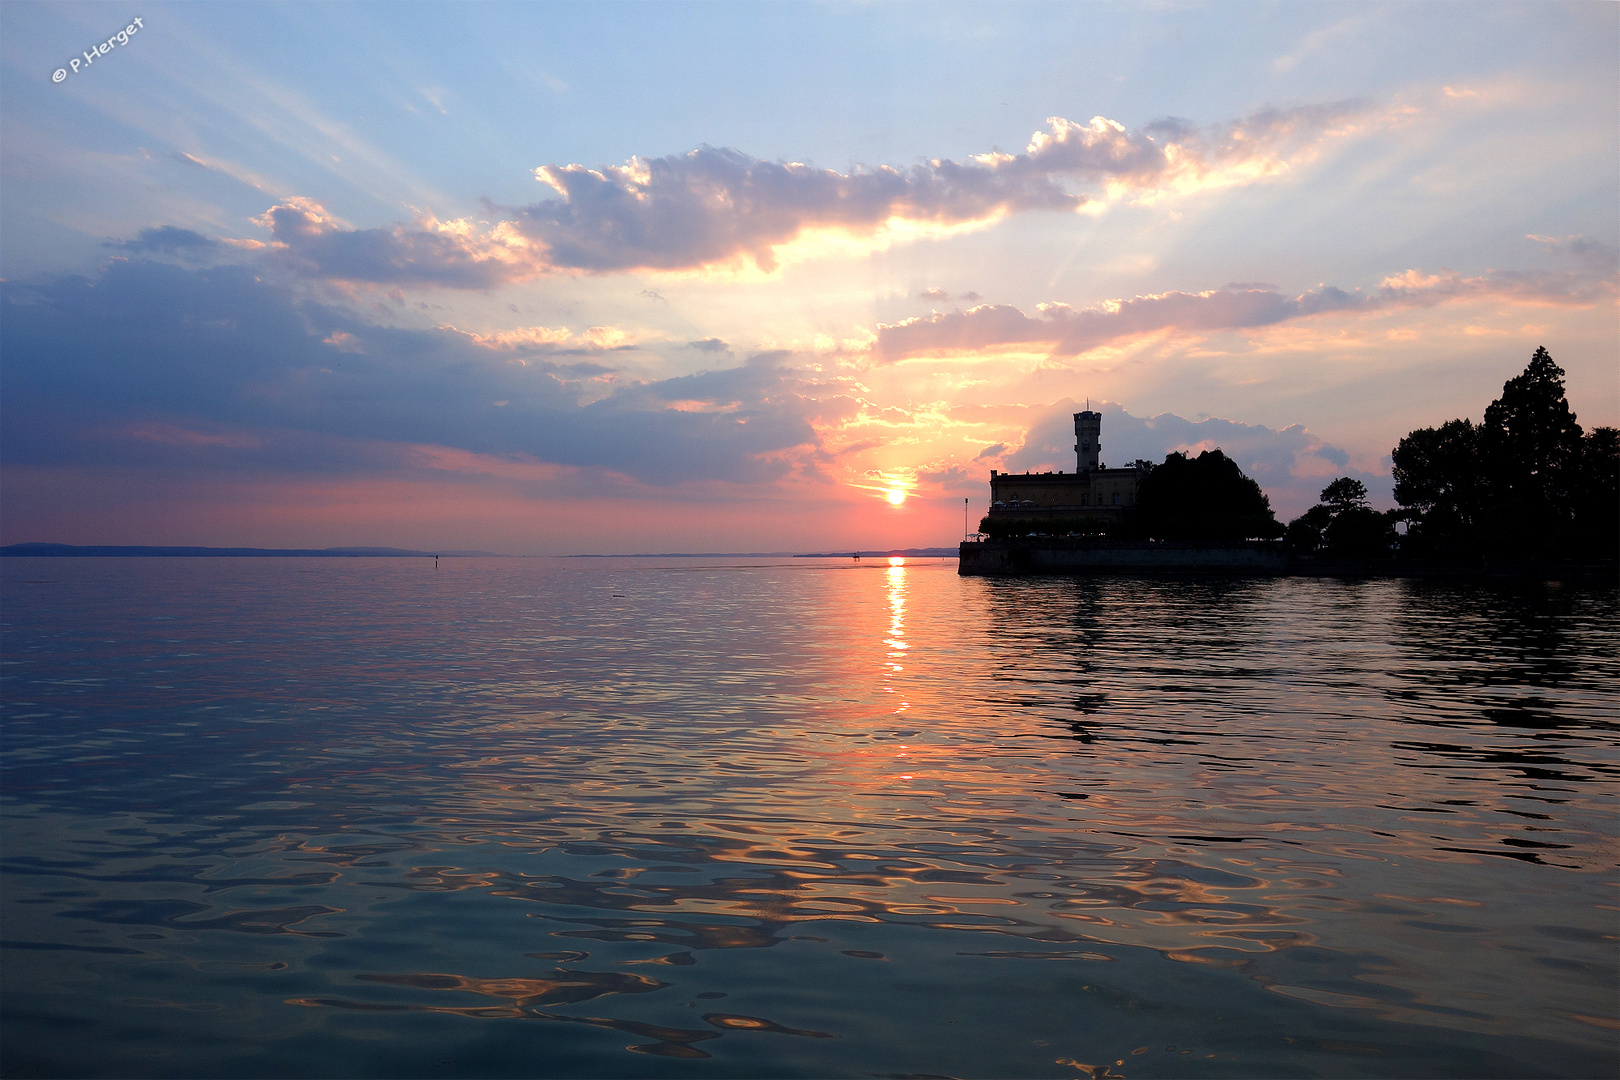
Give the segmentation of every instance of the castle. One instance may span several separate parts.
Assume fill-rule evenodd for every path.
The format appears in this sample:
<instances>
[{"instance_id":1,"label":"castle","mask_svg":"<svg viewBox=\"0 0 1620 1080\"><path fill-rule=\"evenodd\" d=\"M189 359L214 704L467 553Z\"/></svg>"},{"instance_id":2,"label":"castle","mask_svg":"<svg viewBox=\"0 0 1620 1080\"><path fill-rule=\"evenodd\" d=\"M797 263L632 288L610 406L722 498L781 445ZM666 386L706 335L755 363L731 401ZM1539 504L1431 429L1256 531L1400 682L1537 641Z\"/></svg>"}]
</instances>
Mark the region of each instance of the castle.
<instances>
[{"instance_id":1,"label":"castle","mask_svg":"<svg viewBox=\"0 0 1620 1080\"><path fill-rule=\"evenodd\" d=\"M1102 524L1117 524L1124 520L1134 506L1142 474L1134 467L1109 469L1099 462L1101 413L1088 410L1074 414L1076 439L1077 471L1072 474L1057 472L1019 474L991 472L990 518L1033 520L1088 518Z\"/></svg>"}]
</instances>

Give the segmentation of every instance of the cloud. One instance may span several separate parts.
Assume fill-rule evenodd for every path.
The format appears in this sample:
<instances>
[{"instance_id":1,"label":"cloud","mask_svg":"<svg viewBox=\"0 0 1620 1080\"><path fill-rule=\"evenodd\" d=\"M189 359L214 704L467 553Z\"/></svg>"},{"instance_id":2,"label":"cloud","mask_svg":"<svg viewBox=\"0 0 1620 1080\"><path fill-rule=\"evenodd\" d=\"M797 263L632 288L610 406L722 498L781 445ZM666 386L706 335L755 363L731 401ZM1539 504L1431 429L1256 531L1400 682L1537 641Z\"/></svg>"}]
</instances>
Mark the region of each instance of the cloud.
<instances>
[{"instance_id":1,"label":"cloud","mask_svg":"<svg viewBox=\"0 0 1620 1080\"><path fill-rule=\"evenodd\" d=\"M255 448L261 445L261 440L250 434L235 432L215 433L195 431L160 422L133 425L126 433L130 437L171 445L194 447L212 447Z\"/></svg>"},{"instance_id":2,"label":"cloud","mask_svg":"<svg viewBox=\"0 0 1620 1080\"><path fill-rule=\"evenodd\" d=\"M1587 265L1566 271L1493 270L1473 276L1444 269L1430 274L1415 269L1386 277L1364 303L1369 309L1430 307L1453 301L1484 300L1545 307L1582 307L1611 300L1619 293L1613 259L1582 259ZM1601 252L1601 248L1589 248L1585 250Z\"/></svg>"},{"instance_id":3,"label":"cloud","mask_svg":"<svg viewBox=\"0 0 1620 1080\"><path fill-rule=\"evenodd\" d=\"M467 336L471 342L489 350L522 352L527 355L543 354L556 355L586 352L599 352L614 346L605 343L608 338L605 328L592 328L583 335L577 335L565 327L530 326L483 334L461 330L449 324L442 324L439 329ZM353 338L347 334L340 334L342 338Z\"/></svg>"},{"instance_id":4,"label":"cloud","mask_svg":"<svg viewBox=\"0 0 1620 1080\"><path fill-rule=\"evenodd\" d=\"M862 237L902 222L928 229L988 221L1016 212L1082 210L1101 199L1146 197L1203 187L1250 182L1284 173L1326 138L1350 132L1371 119L1374 110L1357 101L1261 112L1205 131L1183 121L1160 121L1133 133L1115 121L1097 116L1085 125L1054 116L1019 155L995 151L961 160L937 159L905 169L884 166L841 173L796 162L766 162L733 149L701 147L682 155L631 159L623 165L594 169L578 164L538 166L534 175L558 197L515 209L517 228L546 249L545 261L553 268L598 272L689 269L750 259L767 272L775 267L777 250L811 229L831 229ZM1070 184L1089 185L1093 191L1071 190Z\"/></svg>"},{"instance_id":5,"label":"cloud","mask_svg":"<svg viewBox=\"0 0 1620 1080\"><path fill-rule=\"evenodd\" d=\"M734 149L709 147L597 169L578 164L543 164L533 172L556 196L516 208L488 205L494 222L441 221L422 211L413 223L355 230L310 198L288 196L255 220L274 237L266 253L304 276L359 282L484 290L551 272L684 271L748 263L770 273L786 246L823 232L867 241L942 234L1020 213L1094 211L1117 199L1151 201L1171 194L1271 179L1314 157L1323 142L1379 122L1378 111L1352 101L1261 112L1206 129L1181 120L1160 120L1135 132L1099 115L1085 125L1053 116L1018 155L994 151L958 160L935 159L906 168L883 166L840 172L796 162L767 162ZM187 155L188 164L230 172L226 165ZM944 299L943 290L929 290L924 297Z\"/></svg>"},{"instance_id":6,"label":"cloud","mask_svg":"<svg viewBox=\"0 0 1620 1080\"><path fill-rule=\"evenodd\" d=\"M132 451L210 461L224 471L260 467L292 439L309 454L314 437L352 445L440 448L617 472L645 484L668 485L697 481L768 483L791 470L791 452L810 452L820 445L816 427L855 409L835 381L800 369L788 354L761 354L736 368L658 381L596 381L605 366L558 364L545 351L596 346L596 356L611 356L613 328L590 328L582 334L544 327L480 336L449 327L413 329L372 325L352 313L304 300L236 265L198 270L136 259L114 261L94 278L70 277L30 284L0 283L0 349L7 358L0 418L0 457L11 466L125 461ZM332 468L330 462L309 460L307 468Z\"/></svg>"},{"instance_id":7,"label":"cloud","mask_svg":"<svg viewBox=\"0 0 1620 1080\"><path fill-rule=\"evenodd\" d=\"M950 294L944 290L937 288L931 288L917 294L917 299L944 300L950 299Z\"/></svg>"},{"instance_id":8,"label":"cloud","mask_svg":"<svg viewBox=\"0 0 1620 1080\"><path fill-rule=\"evenodd\" d=\"M1298 318L1341 312L1364 312L1429 307L1455 301L1489 300L1535 306L1586 306L1614 298L1618 293L1612 260L1596 244L1570 247L1588 265L1568 271L1492 271L1472 276L1445 270L1430 274L1415 269L1387 277L1370 293L1324 285L1291 297L1264 283L1240 283L1199 293L1171 292L1110 301L1082 310L1060 303L1039 304L1033 316L1011 305L984 305L967 310L933 314L878 326L872 355L890 362L911 357L968 353L1018 345L1040 346L1055 356L1074 356L1114 340L1166 330L1215 331L1267 326Z\"/></svg>"},{"instance_id":9,"label":"cloud","mask_svg":"<svg viewBox=\"0 0 1620 1080\"><path fill-rule=\"evenodd\" d=\"M1620 249L1613 244L1584 235L1574 235L1559 237L1527 234L1527 238L1553 253L1566 256L1580 264L1602 273L1613 275L1620 270Z\"/></svg>"},{"instance_id":10,"label":"cloud","mask_svg":"<svg viewBox=\"0 0 1620 1080\"><path fill-rule=\"evenodd\" d=\"M908 319L898 324L879 324L873 352L879 359L891 361L913 356L968 352L1016 344L1042 345L1055 355L1072 356L1118 338L1170 328L1207 330L1266 325L1308 313L1358 306L1360 299L1336 289L1322 289L1293 299L1271 290L1220 289L1196 294L1176 292L1112 301L1096 308L1076 309L1064 304L1042 304L1032 316L1011 305L986 305L966 310Z\"/></svg>"},{"instance_id":11,"label":"cloud","mask_svg":"<svg viewBox=\"0 0 1620 1080\"><path fill-rule=\"evenodd\" d=\"M1381 10L1374 9L1350 17L1328 26L1320 28L1307 35L1292 53L1275 58L1271 66L1276 74L1284 74L1292 70L1303 59L1317 52L1334 39L1354 36L1364 33L1369 24L1383 20L1384 14Z\"/></svg>"},{"instance_id":12,"label":"cloud","mask_svg":"<svg viewBox=\"0 0 1620 1080\"><path fill-rule=\"evenodd\" d=\"M707 352L730 352L730 345L721 339L712 337L704 339L686 342L685 348Z\"/></svg>"},{"instance_id":13,"label":"cloud","mask_svg":"<svg viewBox=\"0 0 1620 1080\"><path fill-rule=\"evenodd\" d=\"M441 222L428 214L420 215L414 228L399 225L383 228L352 230L312 199L292 198L271 207L255 222L270 230L274 239L272 255L304 276L382 284L437 286L464 289L489 289L506 282L527 279L543 271L538 251L506 222L484 227L465 219Z\"/></svg>"},{"instance_id":14,"label":"cloud","mask_svg":"<svg viewBox=\"0 0 1620 1080\"><path fill-rule=\"evenodd\" d=\"M188 229L165 225L160 227L143 229L131 240L112 240L105 242L104 246L139 252L184 253L210 251L218 248L219 242Z\"/></svg>"},{"instance_id":15,"label":"cloud","mask_svg":"<svg viewBox=\"0 0 1620 1080\"><path fill-rule=\"evenodd\" d=\"M182 164L224 175L247 187L263 192L271 191L271 187L265 180L249 170L230 162L218 159L210 159L189 153L177 151L170 154L170 158Z\"/></svg>"}]
</instances>

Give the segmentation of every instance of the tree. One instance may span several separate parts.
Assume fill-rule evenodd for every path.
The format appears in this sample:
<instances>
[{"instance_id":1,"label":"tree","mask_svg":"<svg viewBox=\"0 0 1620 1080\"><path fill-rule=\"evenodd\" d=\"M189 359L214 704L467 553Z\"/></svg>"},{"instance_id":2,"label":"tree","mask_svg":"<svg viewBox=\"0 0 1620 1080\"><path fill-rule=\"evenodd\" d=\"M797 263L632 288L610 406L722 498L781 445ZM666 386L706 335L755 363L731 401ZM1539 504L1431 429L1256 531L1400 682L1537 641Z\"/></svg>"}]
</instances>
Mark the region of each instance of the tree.
<instances>
[{"instance_id":1,"label":"tree","mask_svg":"<svg viewBox=\"0 0 1620 1080\"><path fill-rule=\"evenodd\" d=\"M1523 497L1551 502L1567 501L1567 489L1581 458L1583 432L1567 402L1563 380L1565 372L1555 364L1545 347L1538 347L1523 374L1504 383L1502 395L1485 410L1483 426L1485 450L1510 484L1518 485Z\"/></svg>"},{"instance_id":2,"label":"tree","mask_svg":"<svg viewBox=\"0 0 1620 1080\"><path fill-rule=\"evenodd\" d=\"M1564 374L1544 347L1537 348L1523 374L1507 381L1478 426L1465 419L1411 432L1393 451L1395 498L1409 527L1402 553L1450 559L1614 558L1620 519L1615 482L1616 438L1604 428L1585 437L1565 396Z\"/></svg>"},{"instance_id":3,"label":"tree","mask_svg":"<svg viewBox=\"0 0 1620 1080\"><path fill-rule=\"evenodd\" d=\"M1466 419L1449 421L1439 428L1424 428L1409 433L1392 452L1395 501L1401 509L1396 513L1410 525L1402 553L1429 556L1461 556L1474 554L1488 499L1481 467L1479 429Z\"/></svg>"},{"instance_id":4,"label":"tree","mask_svg":"<svg viewBox=\"0 0 1620 1080\"><path fill-rule=\"evenodd\" d=\"M1323 555L1339 558L1379 558L1389 556L1396 540L1393 518L1368 506L1366 486L1354 478L1341 477L1328 484L1320 493L1320 502L1288 525L1286 536L1290 549L1299 554L1310 554L1320 550Z\"/></svg>"},{"instance_id":5,"label":"tree","mask_svg":"<svg viewBox=\"0 0 1620 1080\"><path fill-rule=\"evenodd\" d=\"M1142 535L1162 539L1208 541L1239 541L1253 537L1274 538L1283 535L1283 527L1276 521L1267 498L1255 481L1245 476L1238 465L1217 448L1190 459L1183 453L1172 453L1143 478L1138 488L1135 527Z\"/></svg>"},{"instance_id":6,"label":"tree","mask_svg":"<svg viewBox=\"0 0 1620 1080\"><path fill-rule=\"evenodd\" d=\"M1583 441L1578 483L1573 493L1575 546L1579 555L1587 559L1615 560L1620 550L1620 430L1601 426L1589 433Z\"/></svg>"},{"instance_id":7,"label":"tree","mask_svg":"<svg viewBox=\"0 0 1620 1080\"><path fill-rule=\"evenodd\" d=\"M1306 555L1315 553L1322 546L1323 534L1333 518L1332 510L1319 502L1287 525L1284 537L1288 549L1295 554Z\"/></svg>"},{"instance_id":8,"label":"tree","mask_svg":"<svg viewBox=\"0 0 1620 1080\"><path fill-rule=\"evenodd\" d=\"M1320 501L1336 513L1359 507L1367 507L1367 492L1364 484L1352 478L1341 477L1328 484L1320 493Z\"/></svg>"}]
</instances>

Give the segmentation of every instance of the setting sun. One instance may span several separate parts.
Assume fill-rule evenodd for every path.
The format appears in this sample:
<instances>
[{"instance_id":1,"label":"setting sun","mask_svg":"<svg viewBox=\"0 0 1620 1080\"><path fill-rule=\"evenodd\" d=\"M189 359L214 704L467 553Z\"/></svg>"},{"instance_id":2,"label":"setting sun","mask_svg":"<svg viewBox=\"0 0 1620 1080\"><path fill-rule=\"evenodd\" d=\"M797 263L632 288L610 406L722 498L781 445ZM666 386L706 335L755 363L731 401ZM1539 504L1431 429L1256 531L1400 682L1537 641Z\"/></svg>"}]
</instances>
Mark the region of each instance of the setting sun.
<instances>
[{"instance_id":1,"label":"setting sun","mask_svg":"<svg viewBox=\"0 0 1620 1080\"><path fill-rule=\"evenodd\" d=\"M904 502L907 496L905 490L896 488L890 489L887 493L887 499L891 505L899 506Z\"/></svg>"}]
</instances>

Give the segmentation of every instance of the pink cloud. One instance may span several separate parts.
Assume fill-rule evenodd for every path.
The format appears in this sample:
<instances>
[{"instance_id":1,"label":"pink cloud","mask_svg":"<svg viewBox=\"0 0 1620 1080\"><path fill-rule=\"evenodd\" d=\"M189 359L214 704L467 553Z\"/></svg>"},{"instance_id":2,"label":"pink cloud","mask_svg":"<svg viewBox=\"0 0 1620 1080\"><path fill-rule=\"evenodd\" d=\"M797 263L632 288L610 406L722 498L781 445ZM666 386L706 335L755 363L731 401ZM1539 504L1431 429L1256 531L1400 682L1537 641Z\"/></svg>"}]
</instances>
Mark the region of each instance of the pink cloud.
<instances>
[{"instance_id":1,"label":"pink cloud","mask_svg":"<svg viewBox=\"0 0 1620 1080\"><path fill-rule=\"evenodd\" d=\"M292 198L272 207L255 221L273 233L272 254L306 275L348 281L403 285L424 285L468 289L486 289L542 273L539 251L505 222L486 227L464 220L443 222L423 213L412 228L402 225L360 230L351 229L312 199Z\"/></svg>"},{"instance_id":2,"label":"pink cloud","mask_svg":"<svg viewBox=\"0 0 1620 1080\"><path fill-rule=\"evenodd\" d=\"M1076 309L1064 304L1042 304L1033 317L1010 305L992 305L910 319L897 324L879 324L874 353L880 359L892 361L911 356L973 351L1015 344L1042 345L1056 355L1071 356L1116 339L1171 328L1208 330L1266 325L1308 313L1359 306L1361 299L1336 289L1324 289L1291 298L1269 289L1220 289L1196 294L1176 292L1112 301L1095 308Z\"/></svg>"},{"instance_id":3,"label":"pink cloud","mask_svg":"<svg viewBox=\"0 0 1620 1080\"><path fill-rule=\"evenodd\" d=\"M1020 154L989 152L958 161L938 158L903 170L887 166L844 173L795 162L766 162L735 150L703 147L682 155L632 159L624 165L595 169L576 164L539 166L535 176L558 197L515 210L522 233L545 246L550 267L598 272L692 268L748 258L767 271L776 265L776 249L817 227L867 235L896 221L944 228L1027 211L1078 211L1107 196L1145 197L1197 187L1251 182L1281 173L1312 154L1322 141L1372 121L1375 111L1360 103L1347 102L1260 113L1206 130L1180 121L1163 121L1134 132L1101 116L1084 125L1054 116ZM1071 184L1091 185L1092 192L1071 190Z\"/></svg>"},{"instance_id":4,"label":"pink cloud","mask_svg":"<svg viewBox=\"0 0 1620 1080\"><path fill-rule=\"evenodd\" d=\"M309 198L286 198L256 220L273 234L272 250L305 275L339 280L481 289L554 271L609 273L642 270L680 271L750 261L767 272L776 268L779 249L818 230L865 238L888 230L905 237L968 227L1022 212L1075 212L1118 198L1147 199L1200 188L1250 183L1275 177L1315 155L1323 142L1379 121L1379 112L1361 103L1344 102L1260 113L1206 129L1168 119L1134 131L1101 116L1083 124L1053 116L1019 154L994 151L957 160L939 158L905 168L882 166L841 172L797 162L767 162L733 149L708 147L596 169L580 164L545 164L533 172L556 196L522 207L489 207L507 220L442 222L424 213L413 224L353 230Z\"/></svg>"},{"instance_id":5,"label":"pink cloud","mask_svg":"<svg viewBox=\"0 0 1620 1080\"><path fill-rule=\"evenodd\" d=\"M1433 274L1413 269L1386 277L1374 291L1348 291L1327 285L1290 297L1269 286L1232 286L1198 293L1172 292L1111 301L1081 310L1062 304L1041 304L1033 316L1011 305L988 305L878 325L873 355L889 362L915 356L964 353L1015 345L1038 345L1058 356L1072 356L1112 341L1166 330L1211 331L1267 326L1290 320L1340 312L1365 312L1430 307L1448 303L1486 300L1528 306L1588 306L1613 299L1619 292L1613 272L1603 277L1586 267L1562 271L1492 271L1472 276L1444 270Z\"/></svg>"}]
</instances>

